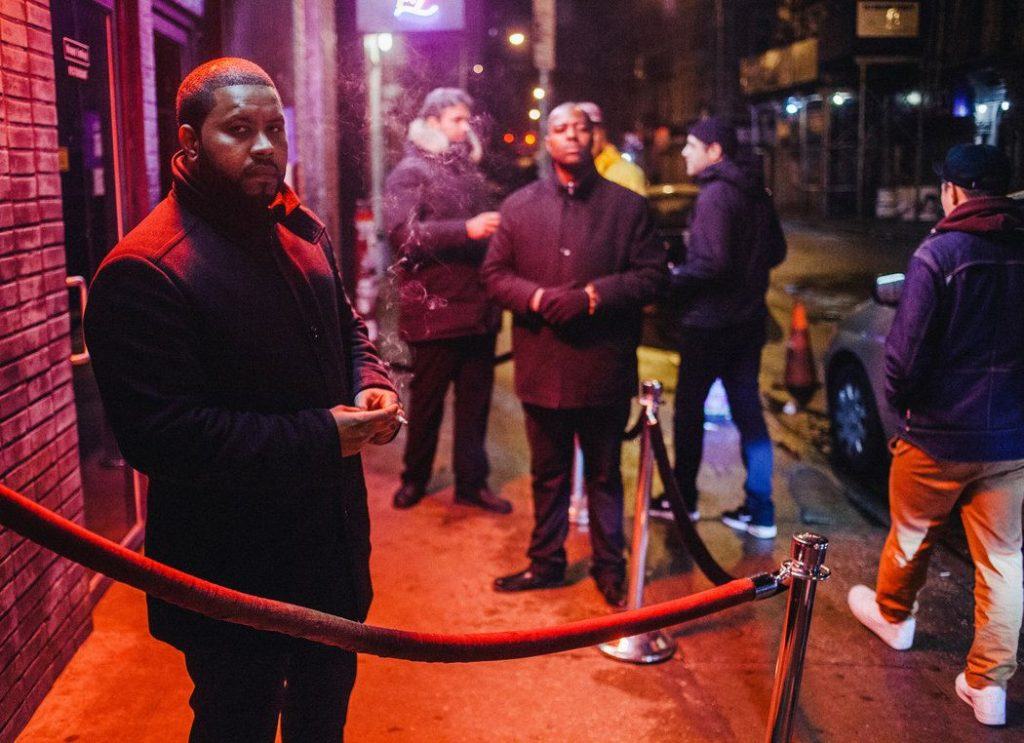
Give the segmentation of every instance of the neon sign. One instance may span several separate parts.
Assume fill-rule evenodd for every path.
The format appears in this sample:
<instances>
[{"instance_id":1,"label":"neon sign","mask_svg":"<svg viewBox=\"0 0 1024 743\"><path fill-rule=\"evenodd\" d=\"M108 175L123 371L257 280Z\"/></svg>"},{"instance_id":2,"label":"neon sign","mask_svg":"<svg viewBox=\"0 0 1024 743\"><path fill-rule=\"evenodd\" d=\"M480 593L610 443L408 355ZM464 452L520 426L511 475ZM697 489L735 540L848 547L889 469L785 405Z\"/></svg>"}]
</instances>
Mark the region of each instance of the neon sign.
<instances>
[{"instance_id":1,"label":"neon sign","mask_svg":"<svg viewBox=\"0 0 1024 743\"><path fill-rule=\"evenodd\" d=\"M429 17L438 13L440 9L438 5L433 4L428 7L425 7L429 0L397 0L394 12L394 16L398 18L407 13L419 17Z\"/></svg>"},{"instance_id":2,"label":"neon sign","mask_svg":"<svg viewBox=\"0 0 1024 743\"><path fill-rule=\"evenodd\" d=\"M364 34L388 33L397 34L442 31L458 31L463 29L465 24L465 0L355 0L357 29Z\"/></svg>"}]
</instances>

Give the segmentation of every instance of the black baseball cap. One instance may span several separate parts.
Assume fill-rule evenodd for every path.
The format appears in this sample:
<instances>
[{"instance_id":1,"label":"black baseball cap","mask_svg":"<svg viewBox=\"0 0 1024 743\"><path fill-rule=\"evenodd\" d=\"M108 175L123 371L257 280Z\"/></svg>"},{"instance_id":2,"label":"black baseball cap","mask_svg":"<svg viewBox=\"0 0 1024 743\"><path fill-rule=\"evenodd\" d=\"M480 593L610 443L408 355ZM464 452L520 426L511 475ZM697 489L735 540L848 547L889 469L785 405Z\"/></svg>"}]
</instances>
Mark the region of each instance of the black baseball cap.
<instances>
[{"instance_id":1,"label":"black baseball cap","mask_svg":"<svg viewBox=\"0 0 1024 743\"><path fill-rule=\"evenodd\" d=\"M961 144L953 147L949 150L944 161L935 165L935 173L945 182L951 182L965 189L983 191L1003 196L1008 190L1012 174L1012 166L1006 155L999 149L989 145Z\"/></svg>"}]
</instances>

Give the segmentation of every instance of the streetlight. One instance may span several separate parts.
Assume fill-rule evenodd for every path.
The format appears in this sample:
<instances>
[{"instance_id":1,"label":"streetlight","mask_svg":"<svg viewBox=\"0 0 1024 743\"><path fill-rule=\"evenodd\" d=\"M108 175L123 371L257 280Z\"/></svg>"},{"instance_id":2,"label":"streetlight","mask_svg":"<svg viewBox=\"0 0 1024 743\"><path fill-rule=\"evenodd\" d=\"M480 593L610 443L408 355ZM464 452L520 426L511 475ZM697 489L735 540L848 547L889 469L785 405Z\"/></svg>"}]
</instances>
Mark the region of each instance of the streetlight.
<instances>
[{"instance_id":1,"label":"streetlight","mask_svg":"<svg viewBox=\"0 0 1024 743\"><path fill-rule=\"evenodd\" d=\"M541 111L536 108L531 108L528 113L529 118L533 121L539 121L541 117Z\"/></svg>"},{"instance_id":2,"label":"streetlight","mask_svg":"<svg viewBox=\"0 0 1024 743\"><path fill-rule=\"evenodd\" d=\"M533 98L539 101L544 99L546 95L546 92L544 88L539 86L533 88L532 92Z\"/></svg>"},{"instance_id":3,"label":"streetlight","mask_svg":"<svg viewBox=\"0 0 1024 743\"><path fill-rule=\"evenodd\" d=\"M516 47L522 46L526 41L526 37L524 33L516 31L509 34L508 39L509 44Z\"/></svg>"},{"instance_id":4,"label":"streetlight","mask_svg":"<svg viewBox=\"0 0 1024 743\"><path fill-rule=\"evenodd\" d=\"M481 64L475 64L472 69L475 74L482 74L484 71L484 66Z\"/></svg>"}]
</instances>

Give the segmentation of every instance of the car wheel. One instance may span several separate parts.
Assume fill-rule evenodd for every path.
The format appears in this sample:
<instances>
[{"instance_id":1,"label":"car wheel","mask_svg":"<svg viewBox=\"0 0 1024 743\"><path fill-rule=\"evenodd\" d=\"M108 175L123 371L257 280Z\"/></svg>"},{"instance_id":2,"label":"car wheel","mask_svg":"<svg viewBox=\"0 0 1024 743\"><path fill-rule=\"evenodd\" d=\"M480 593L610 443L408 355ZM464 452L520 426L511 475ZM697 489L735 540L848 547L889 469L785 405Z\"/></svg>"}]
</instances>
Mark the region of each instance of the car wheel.
<instances>
[{"instance_id":1,"label":"car wheel","mask_svg":"<svg viewBox=\"0 0 1024 743\"><path fill-rule=\"evenodd\" d=\"M859 363L847 362L837 367L829 377L829 411L833 457L836 463L856 476L867 479L884 477L888 463L888 452L875 398L868 377Z\"/></svg>"}]
</instances>

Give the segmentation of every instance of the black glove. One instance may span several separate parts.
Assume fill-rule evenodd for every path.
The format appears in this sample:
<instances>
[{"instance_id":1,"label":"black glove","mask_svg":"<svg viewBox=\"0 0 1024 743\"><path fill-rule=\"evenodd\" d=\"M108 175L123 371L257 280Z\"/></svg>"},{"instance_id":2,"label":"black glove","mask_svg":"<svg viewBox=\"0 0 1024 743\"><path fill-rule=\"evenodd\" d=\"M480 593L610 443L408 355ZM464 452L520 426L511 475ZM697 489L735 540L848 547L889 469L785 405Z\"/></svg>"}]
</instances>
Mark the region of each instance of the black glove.
<instances>
[{"instance_id":1,"label":"black glove","mask_svg":"<svg viewBox=\"0 0 1024 743\"><path fill-rule=\"evenodd\" d=\"M548 323L556 327L562 327L588 314L590 300L588 295L582 288L560 287L545 289L540 302L539 312Z\"/></svg>"}]
</instances>

